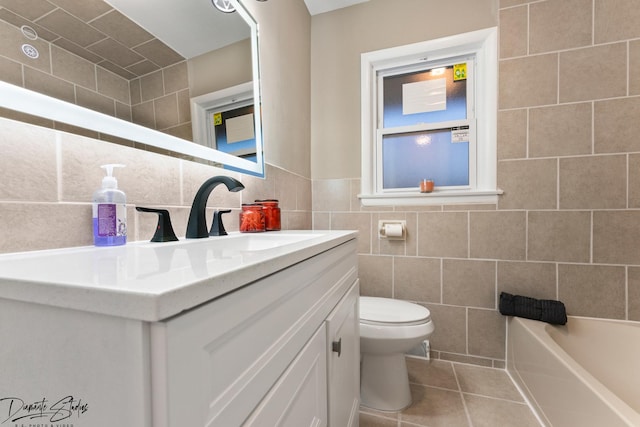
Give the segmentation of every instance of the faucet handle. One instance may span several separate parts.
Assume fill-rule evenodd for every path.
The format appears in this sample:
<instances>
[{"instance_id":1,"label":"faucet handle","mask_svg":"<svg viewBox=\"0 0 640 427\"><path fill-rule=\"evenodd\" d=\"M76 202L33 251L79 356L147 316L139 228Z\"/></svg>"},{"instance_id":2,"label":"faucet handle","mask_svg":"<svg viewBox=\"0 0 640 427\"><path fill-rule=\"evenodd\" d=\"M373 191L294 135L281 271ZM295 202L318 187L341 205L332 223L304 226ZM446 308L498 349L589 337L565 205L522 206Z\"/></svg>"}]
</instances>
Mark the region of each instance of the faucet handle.
<instances>
[{"instance_id":1,"label":"faucet handle","mask_svg":"<svg viewBox=\"0 0 640 427\"><path fill-rule=\"evenodd\" d=\"M222 220L222 214L229 213L232 211L230 210L215 210L213 217L212 225L208 236L222 236L228 234L225 229Z\"/></svg>"},{"instance_id":2,"label":"faucet handle","mask_svg":"<svg viewBox=\"0 0 640 427\"><path fill-rule=\"evenodd\" d=\"M136 211L154 213L158 214L158 224L154 235L151 240L151 242L160 242L179 241L175 234L172 226L169 212L165 209L156 209L141 207L136 207Z\"/></svg>"}]
</instances>

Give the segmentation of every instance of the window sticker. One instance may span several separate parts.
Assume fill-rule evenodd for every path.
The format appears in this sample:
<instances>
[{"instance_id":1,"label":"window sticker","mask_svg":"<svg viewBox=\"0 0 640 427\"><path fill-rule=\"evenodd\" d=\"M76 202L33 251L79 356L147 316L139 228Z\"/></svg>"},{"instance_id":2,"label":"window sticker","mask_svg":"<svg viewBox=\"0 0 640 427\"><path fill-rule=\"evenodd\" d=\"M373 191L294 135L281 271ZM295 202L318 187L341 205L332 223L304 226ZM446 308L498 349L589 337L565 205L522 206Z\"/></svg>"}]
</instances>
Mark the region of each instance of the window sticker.
<instances>
[{"instance_id":1,"label":"window sticker","mask_svg":"<svg viewBox=\"0 0 640 427\"><path fill-rule=\"evenodd\" d=\"M229 144L252 139L255 139L254 118L254 114L246 114L244 115L226 119L227 143Z\"/></svg>"},{"instance_id":2,"label":"window sticker","mask_svg":"<svg viewBox=\"0 0 640 427\"><path fill-rule=\"evenodd\" d=\"M222 125L222 113L216 113L214 114L213 115L213 122L214 126L217 126Z\"/></svg>"},{"instance_id":3,"label":"window sticker","mask_svg":"<svg viewBox=\"0 0 640 427\"><path fill-rule=\"evenodd\" d=\"M453 143L457 143L468 142L469 140L469 126L462 126L460 127L456 127L451 129L451 142Z\"/></svg>"},{"instance_id":4,"label":"window sticker","mask_svg":"<svg viewBox=\"0 0 640 427\"><path fill-rule=\"evenodd\" d=\"M403 115L445 110L447 109L446 88L446 79L440 78L438 79L428 80L412 83L402 84L402 111Z\"/></svg>"},{"instance_id":5,"label":"window sticker","mask_svg":"<svg viewBox=\"0 0 640 427\"><path fill-rule=\"evenodd\" d=\"M465 80L467 79L467 65L466 63L462 63L460 64L455 64L453 68L454 72L454 81Z\"/></svg>"}]
</instances>

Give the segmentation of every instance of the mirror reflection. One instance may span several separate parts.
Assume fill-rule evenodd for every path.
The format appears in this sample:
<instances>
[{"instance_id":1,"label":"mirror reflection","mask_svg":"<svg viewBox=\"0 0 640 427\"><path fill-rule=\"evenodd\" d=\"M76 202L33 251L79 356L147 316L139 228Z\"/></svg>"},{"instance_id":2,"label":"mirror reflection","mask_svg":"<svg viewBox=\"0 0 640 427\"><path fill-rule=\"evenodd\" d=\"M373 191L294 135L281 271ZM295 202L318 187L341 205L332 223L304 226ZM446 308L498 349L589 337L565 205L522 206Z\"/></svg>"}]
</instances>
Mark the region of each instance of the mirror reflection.
<instances>
[{"instance_id":1,"label":"mirror reflection","mask_svg":"<svg viewBox=\"0 0 640 427\"><path fill-rule=\"evenodd\" d=\"M98 116L91 116L91 124L87 125L46 112L59 107L30 108L14 101L22 92L9 91L4 84L0 89L0 115L146 149L159 149L175 155L200 158L262 175L262 139L259 109L259 81L257 62L257 24L236 0L228 0L237 7L235 13L222 13L208 0L145 0L133 2L129 0L38 0L26 2L22 0L1 0L0 5L0 80L25 89L97 112L106 119L122 121L122 129L131 128L136 132L107 131L115 126L92 126ZM206 122L195 123L193 116L197 100L241 86L245 88L241 106L236 96L225 100L219 96ZM215 144L225 135L225 145L244 146L239 150L233 147L220 151ZM140 137L139 125L158 132ZM194 137L209 149L190 147ZM84 114L70 111L69 116L77 117ZM242 114L228 115L237 108ZM201 139L202 129L210 134Z\"/></svg>"}]
</instances>

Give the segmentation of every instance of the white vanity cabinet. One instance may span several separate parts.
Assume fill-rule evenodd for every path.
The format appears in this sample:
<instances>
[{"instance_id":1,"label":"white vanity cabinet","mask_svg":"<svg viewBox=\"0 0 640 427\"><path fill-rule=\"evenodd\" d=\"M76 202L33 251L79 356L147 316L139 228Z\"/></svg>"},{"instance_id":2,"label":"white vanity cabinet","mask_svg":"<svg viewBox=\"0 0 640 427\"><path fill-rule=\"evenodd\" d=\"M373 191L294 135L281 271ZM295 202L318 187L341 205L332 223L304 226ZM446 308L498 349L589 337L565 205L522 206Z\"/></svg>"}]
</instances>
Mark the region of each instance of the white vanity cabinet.
<instances>
[{"instance_id":1,"label":"white vanity cabinet","mask_svg":"<svg viewBox=\"0 0 640 427\"><path fill-rule=\"evenodd\" d=\"M357 293L357 267L352 244L344 244L169 320L151 324L151 360L153 384L153 410L154 427L211 426L240 426L251 416L246 425L299 427L328 425L327 416L333 408L326 403L332 393L327 391L327 372L345 375L350 380L349 389L356 395L344 397L349 405L358 399L359 390L350 386L358 381L359 359L357 329L353 331L354 297ZM339 359L330 355L325 322L335 337L343 331L342 346L345 350Z\"/></svg>"},{"instance_id":2,"label":"white vanity cabinet","mask_svg":"<svg viewBox=\"0 0 640 427\"><path fill-rule=\"evenodd\" d=\"M0 256L0 414L0 425L69 423L75 427L166 427L309 426L354 427L358 425L359 384L358 283L355 232L326 232L275 233L230 239L157 245L134 244L114 249L86 248ZM118 270L97 271L90 265L96 255L116 258ZM289 246L271 247L274 241L290 241ZM226 251L214 249L225 242ZM203 254L194 263L193 254ZM248 245L239 239L251 239ZM248 253L246 247L258 247Z\"/></svg>"}]
</instances>

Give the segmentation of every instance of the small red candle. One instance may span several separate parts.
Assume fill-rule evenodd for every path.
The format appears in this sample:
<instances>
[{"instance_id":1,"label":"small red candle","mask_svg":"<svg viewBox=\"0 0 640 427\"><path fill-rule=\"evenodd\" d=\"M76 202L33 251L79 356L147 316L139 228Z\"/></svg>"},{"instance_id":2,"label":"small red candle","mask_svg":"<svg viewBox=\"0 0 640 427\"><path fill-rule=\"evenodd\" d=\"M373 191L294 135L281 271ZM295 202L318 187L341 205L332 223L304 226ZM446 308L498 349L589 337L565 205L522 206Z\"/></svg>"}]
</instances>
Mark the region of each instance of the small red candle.
<instances>
[{"instance_id":1,"label":"small red candle","mask_svg":"<svg viewBox=\"0 0 640 427\"><path fill-rule=\"evenodd\" d=\"M420 182L420 191L423 193L431 193L434 189L434 181L425 179Z\"/></svg>"}]
</instances>

